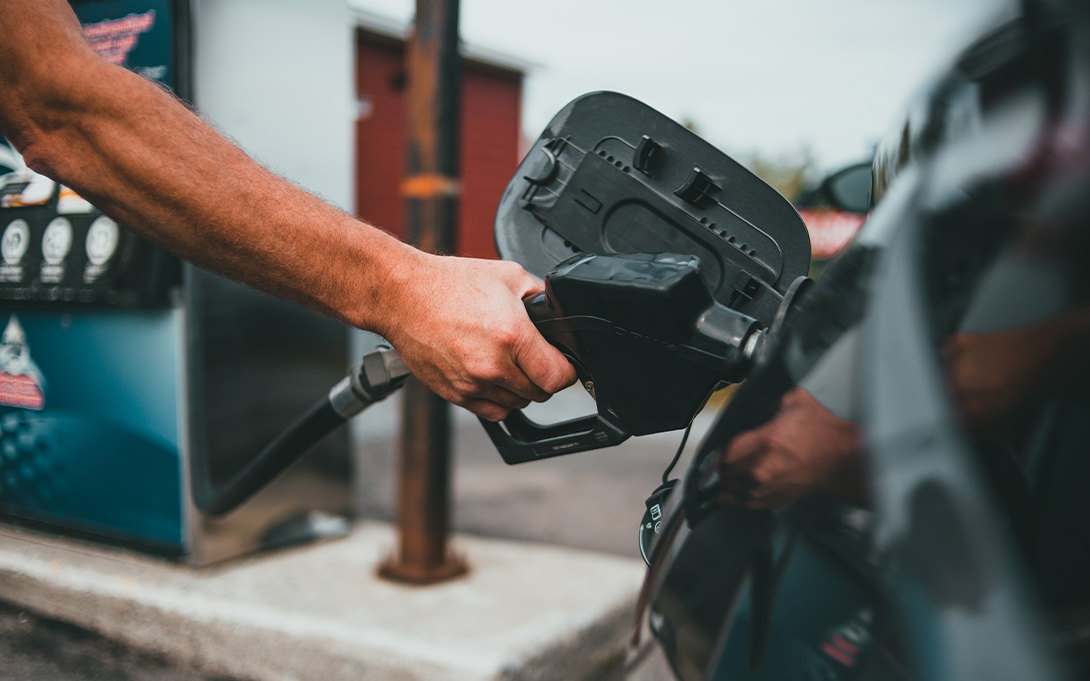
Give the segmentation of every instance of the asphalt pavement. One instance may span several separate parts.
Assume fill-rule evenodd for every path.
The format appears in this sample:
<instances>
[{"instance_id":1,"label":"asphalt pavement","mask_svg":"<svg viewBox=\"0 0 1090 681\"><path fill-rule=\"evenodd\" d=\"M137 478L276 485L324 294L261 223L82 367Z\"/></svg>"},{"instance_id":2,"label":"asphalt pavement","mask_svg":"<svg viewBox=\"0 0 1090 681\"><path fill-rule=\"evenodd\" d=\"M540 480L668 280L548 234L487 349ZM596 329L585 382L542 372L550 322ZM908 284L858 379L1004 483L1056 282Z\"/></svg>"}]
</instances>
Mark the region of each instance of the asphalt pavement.
<instances>
[{"instance_id":1,"label":"asphalt pavement","mask_svg":"<svg viewBox=\"0 0 1090 681\"><path fill-rule=\"evenodd\" d=\"M0 602L0 680L9 681L230 681L219 677L208 676L154 656L137 651L93 633L58 621L42 618Z\"/></svg>"}]
</instances>

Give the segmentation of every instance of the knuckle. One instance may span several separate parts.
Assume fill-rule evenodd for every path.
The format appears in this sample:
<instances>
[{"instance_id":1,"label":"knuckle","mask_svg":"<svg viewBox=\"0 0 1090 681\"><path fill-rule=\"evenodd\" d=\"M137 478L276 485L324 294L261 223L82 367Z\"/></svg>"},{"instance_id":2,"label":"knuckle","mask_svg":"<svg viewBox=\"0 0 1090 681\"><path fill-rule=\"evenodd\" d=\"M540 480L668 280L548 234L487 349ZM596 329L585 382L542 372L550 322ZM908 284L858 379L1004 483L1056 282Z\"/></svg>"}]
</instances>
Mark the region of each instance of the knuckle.
<instances>
[{"instance_id":1,"label":"knuckle","mask_svg":"<svg viewBox=\"0 0 1090 681\"><path fill-rule=\"evenodd\" d=\"M500 372L500 366L498 362L488 357L480 356L468 360L465 366L468 376L464 379L465 383L473 385L474 389L479 389L481 383L490 383Z\"/></svg>"},{"instance_id":2,"label":"knuckle","mask_svg":"<svg viewBox=\"0 0 1090 681\"><path fill-rule=\"evenodd\" d=\"M530 400L522 398L515 398L510 406L514 409L523 409L529 406Z\"/></svg>"},{"instance_id":3,"label":"knuckle","mask_svg":"<svg viewBox=\"0 0 1090 681\"><path fill-rule=\"evenodd\" d=\"M522 349L525 345L527 341L527 336L524 332L523 326L519 321L507 319L497 323L493 331L494 336L498 343L507 348L518 350Z\"/></svg>"},{"instance_id":4,"label":"knuckle","mask_svg":"<svg viewBox=\"0 0 1090 681\"><path fill-rule=\"evenodd\" d=\"M557 373L553 373L545 377L539 386L544 392L550 395L560 391L568 385L565 377Z\"/></svg>"},{"instance_id":5,"label":"knuckle","mask_svg":"<svg viewBox=\"0 0 1090 681\"><path fill-rule=\"evenodd\" d=\"M771 476L768 470L764 466L759 466L753 468L750 472L750 476L754 483L758 488L766 486L771 480Z\"/></svg>"},{"instance_id":6,"label":"knuckle","mask_svg":"<svg viewBox=\"0 0 1090 681\"><path fill-rule=\"evenodd\" d=\"M528 274L524 268L516 262L509 260L501 260L497 262L500 270L504 275L515 278L528 276Z\"/></svg>"},{"instance_id":7,"label":"knuckle","mask_svg":"<svg viewBox=\"0 0 1090 681\"><path fill-rule=\"evenodd\" d=\"M436 391L436 395L457 406L467 408L469 407L470 399L466 397L465 393L455 388L451 390Z\"/></svg>"},{"instance_id":8,"label":"knuckle","mask_svg":"<svg viewBox=\"0 0 1090 681\"><path fill-rule=\"evenodd\" d=\"M767 429L762 435L761 440L762 447L767 451L781 451L785 449L789 443L790 438L785 435L779 428L775 427Z\"/></svg>"},{"instance_id":9,"label":"knuckle","mask_svg":"<svg viewBox=\"0 0 1090 681\"><path fill-rule=\"evenodd\" d=\"M486 384L493 385L504 383L507 376L507 373L499 363L489 363L481 367L479 376L480 380Z\"/></svg>"},{"instance_id":10,"label":"knuckle","mask_svg":"<svg viewBox=\"0 0 1090 681\"><path fill-rule=\"evenodd\" d=\"M451 386L458 398L465 402L468 398L472 398L478 396L481 390L478 381L462 378L452 381ZM465 406L461 404L458 406Z\"/></svg>"},{"instance_id":11,"label":"knuckle","mask_svg":"<svg viewBox=\"0 0 1090 681\"><path fill-rule=\"evenodd\" d=\"M509 415L510 410L494 403L485 403L480 406L476 413L486 419L495 422L501 421Z\"/></svg>"}]
</instances>

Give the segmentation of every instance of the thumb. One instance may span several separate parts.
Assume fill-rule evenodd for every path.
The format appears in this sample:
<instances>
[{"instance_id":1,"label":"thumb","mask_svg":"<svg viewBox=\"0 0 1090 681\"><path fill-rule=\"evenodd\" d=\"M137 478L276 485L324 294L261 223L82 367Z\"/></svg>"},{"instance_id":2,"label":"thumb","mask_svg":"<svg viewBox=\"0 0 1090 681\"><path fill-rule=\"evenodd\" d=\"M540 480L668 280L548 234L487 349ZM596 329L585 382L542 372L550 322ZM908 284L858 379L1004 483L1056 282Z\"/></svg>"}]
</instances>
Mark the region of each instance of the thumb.
<instances>
[{"instance_id":1,"label":"thumb","mask_svg":"<svg viewBox=\"0 0 1090 681\"><path fill-rule=\"evenodd\" d=\"M545 290L544 282L526 271L519 266L518 273L511 284L513 293L522 299Z\"/></svg>"}]
</instances>

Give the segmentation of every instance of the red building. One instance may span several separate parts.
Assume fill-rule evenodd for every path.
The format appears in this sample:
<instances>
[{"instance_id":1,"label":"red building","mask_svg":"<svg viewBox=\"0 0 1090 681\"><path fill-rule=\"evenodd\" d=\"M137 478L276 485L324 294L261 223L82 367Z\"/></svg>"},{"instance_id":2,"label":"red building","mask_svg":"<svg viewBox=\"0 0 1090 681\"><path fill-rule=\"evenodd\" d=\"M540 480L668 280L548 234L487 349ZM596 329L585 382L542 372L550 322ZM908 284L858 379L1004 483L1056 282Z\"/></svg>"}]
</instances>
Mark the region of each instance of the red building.
<instances>
[{"instance_id":1,"label":"red building","mask_svg":"<svg viewBox=\"0 0 1090 681\"><path fill-rule=\"evenodd\" d=\"M493 223L497 204L519 161L520 113L522 79L525 66L505 57L463 50L460 168L461 188L457 249L459 256L496 257L493 235ZM405 172L405 40L399 27L385 26L365 15L358 17L356 35L356 91L360 109L356 130L356 213L362 218L401 238L404 228L404 200L399 191Z\"/></svg>"}]
</instances>

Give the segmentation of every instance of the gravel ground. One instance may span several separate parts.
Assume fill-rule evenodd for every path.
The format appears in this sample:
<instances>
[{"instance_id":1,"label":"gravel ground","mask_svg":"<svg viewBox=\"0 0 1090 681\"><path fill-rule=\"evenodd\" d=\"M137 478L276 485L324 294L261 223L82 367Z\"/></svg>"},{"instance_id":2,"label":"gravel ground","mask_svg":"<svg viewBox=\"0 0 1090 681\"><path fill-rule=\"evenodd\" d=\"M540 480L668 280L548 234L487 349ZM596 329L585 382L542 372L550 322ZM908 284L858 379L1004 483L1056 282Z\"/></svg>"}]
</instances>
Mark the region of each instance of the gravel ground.
<instances>
[{"instance_id":1,"label":"gravel ground","mask_svg":"<svg viewBox=\"0 0 1090 681\"><path fill-rule=\"evenodd\" d=\"M42 618L0 603L0 679L6 681L229 681L221 677L208 676L124 646L79 628L57 621Z\"/></svg>"}]
</instances>

